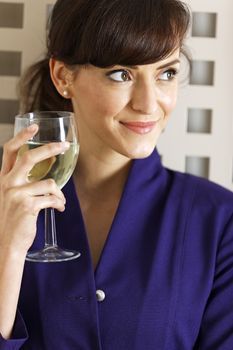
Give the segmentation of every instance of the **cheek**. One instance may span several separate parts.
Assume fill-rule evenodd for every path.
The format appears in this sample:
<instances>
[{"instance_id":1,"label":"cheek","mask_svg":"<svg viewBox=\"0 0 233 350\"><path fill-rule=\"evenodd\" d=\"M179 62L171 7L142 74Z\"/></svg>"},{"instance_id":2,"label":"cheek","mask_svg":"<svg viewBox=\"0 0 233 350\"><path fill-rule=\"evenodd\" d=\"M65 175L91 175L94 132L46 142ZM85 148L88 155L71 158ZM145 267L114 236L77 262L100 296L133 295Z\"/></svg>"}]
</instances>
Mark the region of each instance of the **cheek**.
<instances>
[{"instance_id":1,"label":"cheek","mask_svg":"<svg viewBox=\"0 0 233 350\"><path fill-rule=\"evenodd\" d=\"M162 101L163 105L164 117L161 121L160 128L161 126L161 130L164 130L166 126L170 116L174 109L176 105L177 99L177 89L171 89L171 90L166 92L166 95L164 92Z\"/></svg>"},{"instance_id":2,"label":"cheek","mask_svg":"<svg viewBox=\"0 0 233 350\"><path fill-rule=\"evenodd\" d=\"M125 108L127 104L127 100L123 99L121 95L121 97L115 96L116 97L104 95L106 96L103 99L103 95L102 97L100 96L97 102L96 106L98 113L102 115L102 117L115 117ZM101 103L101 98L102 98L102 102Z\"/></svg>"},{"instance_id":3,"label":"cheek","mask_svg":"<svg viewBox=\"0 0 233 350\"><path fill-rule=\"evenodd\" d=\"M177 101L177 88L171 90L167 93L163 95L163 104L166 117L167 116L169 116L174 109L176 105Z\"/></svg>"},{"instance_id":4,"label":"cheek","mask_svg":"<svg viewBox=\"0 0 233 350\"><path fill-rule=\"evenodd\" d=\"M120 113L123 108L127 105L129 101L128 94L118 90L113 90L100 86L94 85L96 86L90 86L90 85L78 90L75 100L76 104L80 108L82 108L82 112L88 113L95 114L95 116L106 117L113 117Z\"/></svg>"}]
</instances>

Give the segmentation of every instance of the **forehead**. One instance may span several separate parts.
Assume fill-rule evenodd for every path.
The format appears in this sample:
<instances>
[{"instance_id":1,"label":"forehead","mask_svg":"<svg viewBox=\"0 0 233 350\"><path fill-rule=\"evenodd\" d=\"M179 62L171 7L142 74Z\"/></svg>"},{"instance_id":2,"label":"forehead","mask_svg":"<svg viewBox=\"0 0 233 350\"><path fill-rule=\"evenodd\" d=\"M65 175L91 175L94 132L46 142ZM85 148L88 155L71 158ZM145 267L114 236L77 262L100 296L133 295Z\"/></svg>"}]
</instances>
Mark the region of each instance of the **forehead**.
<instances>
[{"instance_id":1,"label":"forehead","mask_svg":"<svg viewBox=\"0 0 233 350\"><path fill-rule=\"evenodd\" d=\"M135 65L129 66L126 65L126 67L129 67L135 69L143 69L143 67L153 67L155 70L156 68L158 69L162 68L164 65L164 67L171 64L173 65L181 63L180 62L180 49L175 50L175 51L165 58L154 63L142 65L133 66Z\"/></svg>"},{"instance_id":2,"label":"forehead","mask_svg":"<svg viewBox=\"0 0 233 350\"><path fill-rule=\"evenodd\" d=\"M180 49L177 49L174 51L169 55L165 58L156 62L148 64L140 65L119 65L117 64L112 67L118 68L123 67L124 67L132 69L136 71L150 70L150 69L154 71L154 70L158 70L169 66L170 65L176 65L180 63Z\"/></svg>"},{"instance_id":3,"label":"forehead","mask_svg":"<svg viewBox=\"0 0 233 350\"><path fill-rule=\"evenodd\" d=\"M82 66L76 66L76 70L75 68L72 73L73 77L73 79L79 78L84 75L86 76L90 75L91 76L92 74L92 80L93 78L93 73L95 77L101 76L102 72L111 69L130 68L134 70L139 72L142 71L153 71L161 69L164 67L168 67L171 63L171 65L176 65L180 63L180 49L177 49L174 51L169 55L165 58L154 63L142 65L135 65L130 66L126 65L122 66L123 65L116 64L112 66L104 68L97 67L93 65L90 64Z\"/></svg>"},{"instance_id":4,"label":"forehead","mask_svg":"<svg viewBox=\"0 0 233 350\"><path fill-rule=\"evenodd\" d=\"M160 68L158 67L169 65L170 63L172 64L176 64L180 63L180 49L176 49L169 55L165 58L155 62L154 63L137 65L123 65L116 63L112 66L104 68L98 68L100 67L91 66L93 67L100 70L107 69L114 67L128 67L134 69L143 69L143 67L148 67L152 66L155 68Z\"/></svg>"},{"instance_id":5,"label":"forehead","mask_svg":"<svg viewBox=\"0 0 233 350\"><path fill-rule=\"evenodd\" d=\"M162 63L165 63L172 60L179 59L180 55L180 48L176 49L170 54L165 58L157 62L158 64Z\"/></svg>"}]
</instances>

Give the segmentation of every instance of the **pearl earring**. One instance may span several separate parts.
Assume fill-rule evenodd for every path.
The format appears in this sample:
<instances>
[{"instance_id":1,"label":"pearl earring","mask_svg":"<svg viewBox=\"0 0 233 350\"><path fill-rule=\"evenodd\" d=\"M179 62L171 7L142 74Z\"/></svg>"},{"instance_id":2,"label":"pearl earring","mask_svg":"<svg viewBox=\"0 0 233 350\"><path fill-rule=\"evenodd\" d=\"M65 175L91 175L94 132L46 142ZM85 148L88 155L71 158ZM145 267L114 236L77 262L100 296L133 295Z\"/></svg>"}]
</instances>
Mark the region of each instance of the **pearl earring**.
<instances>
[{"instance_id":1,"label":"pearl earring","mask_svg":"<svg viewBox=\"0 0 233 350\"><path fill-rule=\"evenodd\" d=\"M68 92L69 91L65 90L63 92L64 97L68 97Z\"/></svg>"}]
</instances>

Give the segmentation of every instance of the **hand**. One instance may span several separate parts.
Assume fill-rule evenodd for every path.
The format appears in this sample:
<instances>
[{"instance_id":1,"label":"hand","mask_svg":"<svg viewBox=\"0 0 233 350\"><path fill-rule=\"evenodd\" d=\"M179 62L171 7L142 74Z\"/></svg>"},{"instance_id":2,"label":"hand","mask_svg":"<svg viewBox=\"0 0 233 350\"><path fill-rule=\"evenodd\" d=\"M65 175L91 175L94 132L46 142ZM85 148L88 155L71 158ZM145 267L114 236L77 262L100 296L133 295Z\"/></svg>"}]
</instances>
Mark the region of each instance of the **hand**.
<instances>
[{"instance_id":1,"label":"hand","mask_svg":"<svg viewBox=\"0 0 233 350\"><path fill-rule=\"evenodd\" d=\"M38 125L32 125L23 130L8 142L4 146L2 165L0 176L0 249L10 249L25 254L32 244L36 233L36 224L38 215L41 209L52 207L60 211L64 211L65 207L65 199L63 194L56 184L54 180L50 179L29 183L26 176L35 164L43 160L64 152L69 146L65 143L51 143L26 152L21 156L17 158L17 154L19 150L38 130Z\"/></svg>"}]
</instances>

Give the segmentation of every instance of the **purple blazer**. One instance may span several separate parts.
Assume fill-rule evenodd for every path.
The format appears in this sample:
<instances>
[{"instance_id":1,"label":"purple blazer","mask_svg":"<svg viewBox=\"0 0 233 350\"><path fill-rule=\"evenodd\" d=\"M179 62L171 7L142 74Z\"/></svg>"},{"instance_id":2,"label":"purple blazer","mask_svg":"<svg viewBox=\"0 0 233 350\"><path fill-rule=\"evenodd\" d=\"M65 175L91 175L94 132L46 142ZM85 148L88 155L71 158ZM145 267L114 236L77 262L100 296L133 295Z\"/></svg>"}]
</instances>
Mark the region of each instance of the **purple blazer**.
<instances>
[{"instance_id":1,"label":"purple blazer","mask_svg":"<svg viewBox=\"0 0 233 350\"><path fill-rule=\"evenodd\" d=\"M81 251L81 257L72 261L61 263L38 263L26 262L16 320L12 339L7 341L0 337L0 350L156 350L233 350L233 193L206 180L166 169L161 164L158 152L154 151L151 157L133 162L121 199L97 268L93 271L87 238L79 204L72 180L65 186L64 192L67 199L66 212L57 214L57 226L59 245ZM38 219L38 233L32 249L43 246L43 215Z\"/></svg>"}]
</instances>

